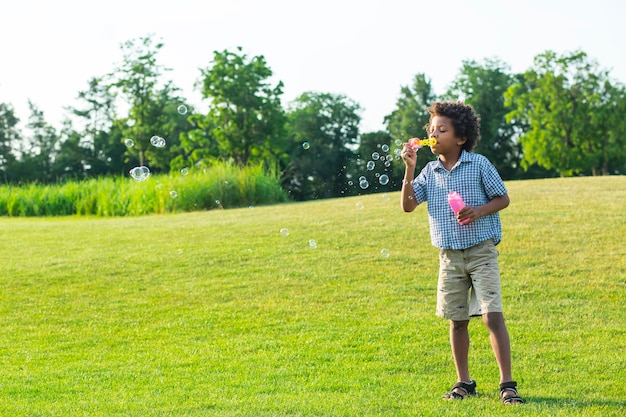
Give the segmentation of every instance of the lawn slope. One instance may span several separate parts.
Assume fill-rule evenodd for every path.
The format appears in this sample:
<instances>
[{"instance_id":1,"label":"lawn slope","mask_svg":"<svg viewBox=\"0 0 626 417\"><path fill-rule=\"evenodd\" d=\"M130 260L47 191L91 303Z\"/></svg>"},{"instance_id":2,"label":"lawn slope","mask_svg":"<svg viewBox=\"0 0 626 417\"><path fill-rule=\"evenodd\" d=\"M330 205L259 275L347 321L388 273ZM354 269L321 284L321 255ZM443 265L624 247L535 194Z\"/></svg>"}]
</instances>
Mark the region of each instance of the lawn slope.
<instances>
[{"instance_id":1,"label":"lawn slope","mask_svg":"<svg viewBox=\"0 0 626 417\"><path fill-rule=\"evenodd\" d=\"M614 416L623 415L626 404L626 215L626 177L597 177L507 182L512 204L502 212L504 241L499 245L505 312L512 340L514 375L528 404L511 411L504 408L497 399L498 372L484 327L479 321L472 322L470 365L480 396L460 402L446 403L439 398L456 380L447 338L448 324L434 315L438 251L430 245L425 205L410 214L400 211L397 193L240 209L118 218L73 217L0 218L0 356L0 415L7 416L486 416Z\"/></svg>"}]
</instances>

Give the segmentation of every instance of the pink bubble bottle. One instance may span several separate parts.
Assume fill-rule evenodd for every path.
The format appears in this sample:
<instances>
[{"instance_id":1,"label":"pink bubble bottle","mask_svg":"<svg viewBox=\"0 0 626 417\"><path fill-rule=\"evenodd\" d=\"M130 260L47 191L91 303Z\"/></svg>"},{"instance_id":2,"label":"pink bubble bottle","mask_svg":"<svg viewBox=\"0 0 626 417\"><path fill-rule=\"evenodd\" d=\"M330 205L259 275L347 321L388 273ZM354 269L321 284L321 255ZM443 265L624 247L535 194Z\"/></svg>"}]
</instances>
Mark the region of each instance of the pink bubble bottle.
<instances>
[{"instance_id":1,"label":"pink bubble bottle","mask_svg":"<svg viewBox=\"0 0 626 417\"><path fill-rule=\"evenodd\" d=\"M458 215L458 213L465 205L465 204L460 194L455 191L451 191L448 195L448 202L455 215ZM459 223L463 225L468 223L471 219L467 218Z\"/></svg>"}]
</instances>

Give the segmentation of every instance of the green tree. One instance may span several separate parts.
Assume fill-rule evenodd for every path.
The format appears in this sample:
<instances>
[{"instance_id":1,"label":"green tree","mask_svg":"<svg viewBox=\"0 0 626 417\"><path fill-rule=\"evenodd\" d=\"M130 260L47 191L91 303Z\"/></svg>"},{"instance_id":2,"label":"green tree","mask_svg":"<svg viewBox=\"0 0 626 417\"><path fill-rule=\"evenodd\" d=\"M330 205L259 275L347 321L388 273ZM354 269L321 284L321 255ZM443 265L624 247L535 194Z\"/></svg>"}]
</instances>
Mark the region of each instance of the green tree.
<instances>
[{"instance_id":1,"label":"green tree","mask_svg":"<svg viewBox=\"0 0 626 417\"><path fill-rule=\"evenodd\" d=\"M16 161L16 157L14 153L14 149L18 144L20 140L20 134L17 128L19 121L15 114L12 106L4 103L0 103L0 177L4 182L13 181L14 177L12 170Z\"/></svg>"},{"instance_id":2,"label":"green tree","mask_svg":"<svg viewBox=\"0 0 626 417\"><path fill-rule=\"evenodd\" d=\"M414 137L424 138L428 136L424 126L429 122L429 115L427 108L438 98L433 90L431 81L424 73L418 73L413 80L412 85L401 87L399 96L396 102L396 107L385 119L386 127L393 141L391 151L394 156L394 161L392 165L394 179L399 177L401 179L404 172L404 164L398 156L403 143ZM435 158L430 149L421 149L417 155L417 166L422 166Z\"/></svg>"},{"instance_id":3,"label":"green tree","mask_svg":"<svg viewBox=\"0 0 626 417\"><path fill-rule=\"evenodd\" d=\"M626 173L626 120L624 116L626 112L626 89L623 84L612 82L608 79L597 92L599 99L596 110L591 113L592 124L598 128L593 139L587 143L592 175L622 174Z\"/></svg>"},{"instance_id":4,"label":"green tree","mask_svg":"<svg viewBox=\"0 0 626 417\"><path fill-rule=\"evenodd\" d=\"M56 181L53 168L53 164L57 154L59 141L59 136L55 128L46 122L44 114L33 102L29 101L29 105L30 115L26 127L30 134L26 136L20 147L20 157L19 161L16 165L15 173L19 182L30 182L37 181L46 183Z\"/></svg>"},{"instance_id":5,"label":"green tree","mask_svg":"<svg viewBox=\"0 0 626 417\"><path fill-rule=\"evenodd\" d=\"M196 113L191 115L187 118L191 126L189 131L180 135L180 145L181 151L174 159L171 164L173 168L179 169L188 166L203 164L207 165L220 158L219 145L217 140L212 133L217 127L214 125L213 120L205 115Z\"/></svg>"},{"instance_id":6,"label":"green tree","mask_svg":"<svg viewBox=\"0 0 626 417\"><path fill-rule=\"evenodd\" d=\"M558 55L551 51L547 51L534 58L534 68L527 70L523 75L523 81L513 84L505 93L506 105L514 109L507 114L507 122L516 121L526 124L528 128L519 139L523 154L522 165L525 169L534 163L547 169L554 169L560 176L570 176L576 174L596 173L603 163L598 155L609 139L606 135L599 137L597 133L606 129L596 123L603 118L594 115L594 113L608 111L607 107L602 105L602 96L608 77L608 72L597 69L597 64L589 59L585 53L580 51Z\"/></svg>"},{"instance_id":7,"label":"green tree","mask_svg":"<svg viewBox=\"0 0 626 417\"><path fill-rule=\"evenodd\" d=\"M121 140L122 132L114 124L116 116L115 95L111 92L110 85L104 77L93 77L88 82L88 89L78 92L79 107L69 109L79 121L78 135L80 139L71 139L74 143L61 149L63 155L67 150L72 149L72 154L76 157L80 156L83 162L86 175L95 176L110 174L120 174L127 170L127 166L124 162L124 155L126 148ZM67 132L68 138L74 134ZM67 161L70 156L64 156Z\"/></svg>"},{"instance_id":8,"label":"green tree","mask_svg":"<svg viewBox=\"0 0 626 417\"><path fill-rule=\"evenodd\" d=\"M63 122L63 126L61 130L57 153L52 165L52 172L57 181L62 181L75 178L84 178L89 165L85 160L89 155L90 151L83 143L83 136L73 128L71 121L68 119Z\"/></svg>"},{"instance_id":9,"label":"green tree","mask_svg":"<svg viewBox=\"0 0 626 417\"><path fill-rule=\"evenodd\" d=\"M362 134L359 139L359 145L356 151L356 156L355 163L350 165L350 180L348 181L350 194L363 194L387 191L397 190L401 184L401 178L393 173L393 165L394 155L392 151L393 147L393 143L391 135L385 131L376 131ZM365 184L360 180L365 177Z\"/></svg>"},{"instance_id":10,"label":"green tree","mask_svg":"<svg viewBox=\"0 0 626 417\"><path fill-rule=\"evenodd\" d=\"M475 151L487 157L495 166L504 179L513 179L519 177L521 155L519 147L515 140L515 131L513 123L507 123L506 116L509 110L505 106L504 92L515 82L515 77L510 74L509 66L497 59L486 59L481 63L471 60L464 61L461 69L445 95L447 99L455 100L462 96L464 102L471 105L480 116L481 132L481 139L478 143Z\"/></svg>"},{"instance_id":11,"label":"green tree","mask_svg":"<svg viewBox=\"0 0 626 417\"><path fill-rule=\"evenodd\" d=\"M325 93L305 92L291 103L287 116L287 129L291 147L288 165L283 173L283 186L295 200L305 200L323 198L338 197L346 194L349 179L348 168L355 154L352 149L356 146L359 133L360 107L357 103L343 95Z\"/></svg>"},{"instance_id":12,"label":"green tree","mask_svg":"<svg viewBox=\"0 0 626 417\"><path fill-rule=\"evenodd\" d=\"M279 81L276 85L272 86L269 81L273 74L264 57L258 56L250 58L238 47L236 51L216 51L210 66L201 70L202 77L202 98L210 100L208 111L205 116L194 116L189 119L195 127L182 142L184 152L195 162L205 158L214 158L229 159L241 165L260 162L273 165L284 151L286 145L284 132L285 116L281 103L283 83Z\"/></svg>"},{"instance_id":13,"label":"green tree","mask_svg":"<svg viewBox=\"0 0 626 417\"><path fill-rule=\"evenodd\" d=\"M161 84L162 73L168 69L157 63L157 56L164 43L153 41L152 36L124 42L121 47L123 51L123 62L111 75L112 79L111 88L121 96L124 102L129 104L128 117L116 120L114 126L122 132L124 138L133 139L134 146L126 148L127 161L135 160L141 165L150 165L151 169L169 170L169 162L174 158L174 151L180 143L179 139L180 115L176 110L183 100L175 93L180 89L173 86L171 80ZM150 141L153 136L162 137L166 142L166 147L157 147Z\"/></svg>"}]
</instances>

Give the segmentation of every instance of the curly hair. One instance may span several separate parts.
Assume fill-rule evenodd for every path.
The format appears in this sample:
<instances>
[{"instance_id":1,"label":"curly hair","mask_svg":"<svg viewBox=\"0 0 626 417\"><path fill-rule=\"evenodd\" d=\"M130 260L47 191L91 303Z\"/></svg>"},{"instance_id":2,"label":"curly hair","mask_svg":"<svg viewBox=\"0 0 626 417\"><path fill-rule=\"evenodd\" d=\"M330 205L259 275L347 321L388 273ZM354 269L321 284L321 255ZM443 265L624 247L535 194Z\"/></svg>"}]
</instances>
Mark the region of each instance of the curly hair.
<instances>
[{"instance_id":1,"label":"curly hair","mask_svg":"<svg viewBox=\"0 0 626 417\"><path fill-rule=\"evenodd\" d=\"M434 116L443 116L451 119L455 132L456 136L467 139L462 148L469 152L473 150L480 138L480 116L475 113L474 109L471 105L467 105L462 102L439 101L432 104L427 110L430 115L429 123L425 125L425 128L430 135L430 125Z\"/></svg>"}]
</instances>

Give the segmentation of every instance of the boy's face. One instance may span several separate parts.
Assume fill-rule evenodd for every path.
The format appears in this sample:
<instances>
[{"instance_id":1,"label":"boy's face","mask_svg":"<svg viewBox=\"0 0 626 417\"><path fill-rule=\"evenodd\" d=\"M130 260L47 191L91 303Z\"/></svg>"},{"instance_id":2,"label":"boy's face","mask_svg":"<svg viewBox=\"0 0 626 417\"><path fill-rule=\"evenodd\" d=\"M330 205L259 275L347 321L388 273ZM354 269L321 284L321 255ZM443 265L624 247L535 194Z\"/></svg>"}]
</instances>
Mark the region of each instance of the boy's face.
<instances>
[{"instance_id":1,"label":"boy's face","mask_svg":"<svg viewBox=\"0 0 626 417\"><path fill-rule=\"evenodd\" d=\"M431 121L429 131L429 136L437 139L437 143L431 147L433 153L445 155L452 152L458 152L460 147L466 142L466 138L461 138L457 136L451 119L445 116L434 116Z\"/></svg>"}]
</instances>

